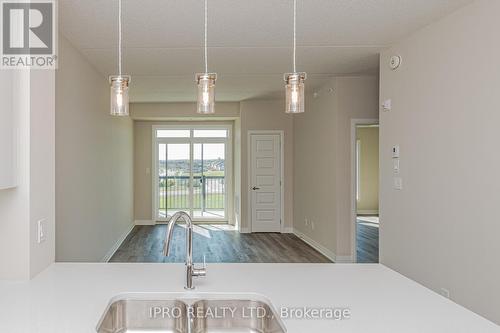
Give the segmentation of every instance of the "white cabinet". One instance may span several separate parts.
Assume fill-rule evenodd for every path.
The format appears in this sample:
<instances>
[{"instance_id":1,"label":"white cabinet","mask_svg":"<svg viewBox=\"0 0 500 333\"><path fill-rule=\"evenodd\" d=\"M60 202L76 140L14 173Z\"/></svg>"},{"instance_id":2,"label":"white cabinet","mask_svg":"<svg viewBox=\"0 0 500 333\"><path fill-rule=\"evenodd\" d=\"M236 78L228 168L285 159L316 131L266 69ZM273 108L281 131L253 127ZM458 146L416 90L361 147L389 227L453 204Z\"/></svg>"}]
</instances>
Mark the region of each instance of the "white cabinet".
<instances>
[{"instance_id":1,"label":"white cabinet","mask_svg":"<svg viewBox=\"0 0 500 333\"><path fill-rule=\"evenodd\" d=\"M13 100L14 92L14 79L15 71L9 70L0 70L0 190L17 186L17 120L16 122L17 116L14 109L15 105Z\"/></svg>"}]
</instances>

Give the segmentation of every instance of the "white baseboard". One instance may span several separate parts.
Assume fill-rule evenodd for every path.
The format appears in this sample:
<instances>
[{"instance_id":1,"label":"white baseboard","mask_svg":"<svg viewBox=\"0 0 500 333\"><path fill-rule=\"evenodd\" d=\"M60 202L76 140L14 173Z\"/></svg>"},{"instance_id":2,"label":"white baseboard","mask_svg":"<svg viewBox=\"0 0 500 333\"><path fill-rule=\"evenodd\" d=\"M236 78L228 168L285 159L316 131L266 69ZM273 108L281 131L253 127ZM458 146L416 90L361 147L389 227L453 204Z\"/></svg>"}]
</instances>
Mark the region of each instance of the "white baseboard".
<instances>
[{"instance_id":1,"label":"white baseboard","mask_svg":"<svg viewBox=\"0 0 500 333\"><path fill-rule=\"evenodd\" d=\"M352 259L351 256L338 256L332 251L328 249L311 238L303 233L296 229L293 229L293 233L298 237L300 238L309 245L322 254L335 263L352 263Z\"/></svg>"},{"instance_id":2,"label":"white baseboard","mask_svg":"<svg viewBox=\"0 0 500 333\"><path fill-rule=\"evenodd\" d=\"M123 233L117 241L108 252L102 259L101 262L108 262L114 254L118 249L123 242L133 229L135 225L136 224L131 224L127 230Z\"/></svg>"},{"instance_id":3,"label":"white baseboard","mask_svg":"<svg viewBox=\"0 0 500 333\"><path fill-rule=\"evenodd\" d=\"M134 223L136 225L155 225L156 223L152 220L135 220Z\"/></svg>"},{"instance_id":4,"label":"white baseboard","mask_svg":"<svg viewBox=\"0 0 500 333\"><path fill-rule=\"evenodd\" d=\"M287 228L282 228L284 229L280 232L283 233L294 233L294 231L293 227L285 227ZM249 228L241 228L240 231L240 233L251 233L251 229Z\"/></svg>"},{"instance_id":5,"label":"white baseboard","mask_svg":"<svg viewBox=\"0 0 500 333\"><path fill-rule=\"evenodd\" d=\"M326 257L334 262L336 262L336 258L335 253L331 251L308 236L296 229L294 229L294 234L319 252L326 256Z\"/></svg>"},{"instance_id":6,"label":"white baseboard","mask_svg":"<svg viewBox=\"0 0 500 333\"><path fill-rule=\"evenodd\" d=\"M379 215L379 211L377 210L358 210L357 213L359 215Z\"/></svg>"},{"instance_id":7,"label":"white baseboard","mask_svg":"<svg viewBox=\"0 0 500 333\"><path fill-rule=\"evenodd\" d=\"M336 254L335 259L335 263L353 263L353 261L352 256L337 256Z\"/></svg>"}]
</instances>

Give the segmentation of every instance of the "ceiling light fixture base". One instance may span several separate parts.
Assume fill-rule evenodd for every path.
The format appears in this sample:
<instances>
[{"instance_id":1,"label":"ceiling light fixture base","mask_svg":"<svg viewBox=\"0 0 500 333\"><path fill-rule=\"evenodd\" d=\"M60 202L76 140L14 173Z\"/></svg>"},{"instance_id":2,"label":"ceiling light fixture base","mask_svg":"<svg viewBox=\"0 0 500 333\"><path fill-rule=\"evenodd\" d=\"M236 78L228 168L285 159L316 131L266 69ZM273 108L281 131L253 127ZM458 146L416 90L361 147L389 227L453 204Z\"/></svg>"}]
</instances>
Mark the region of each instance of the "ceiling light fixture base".
<instances>
[{"instance_id":1,"label":"ceiling light fixture base","mask_svg":"<svg viewBox=\"0 0 500 333\"><path fill-rule=\"evenodd\" d=\"M208 81L212 81L214 84L217 79L217 74L215 73L197 73L196 76L196 80L197 84L204 80Z\"/></svg>"},{"instance_id":2,"label":"ceiling light fixture base","mask_svg":"<svg viewBox=\"0 0 500 333\"><path fill-rule=\"evenodd\" d=\"M304 83L304 82L307 78L307 73L303 72L298 72L296 73L285 73L284 76L284 81L288 84L296 82L299 83L299 82Z\"/></svg>"},{"instance_id":3,"label":"ceiling light fixture base","mask_svg":"<svg viewBox=\"0 0 500 333\"><path fill-rule=\"evenodd\" d=\"M119 84L124 85L129 86L129 85L131 81L131 76L129 75L110 75L109 78L109 83L111 84L114 82L121 83Z\"/></svg>"}]
</instances>

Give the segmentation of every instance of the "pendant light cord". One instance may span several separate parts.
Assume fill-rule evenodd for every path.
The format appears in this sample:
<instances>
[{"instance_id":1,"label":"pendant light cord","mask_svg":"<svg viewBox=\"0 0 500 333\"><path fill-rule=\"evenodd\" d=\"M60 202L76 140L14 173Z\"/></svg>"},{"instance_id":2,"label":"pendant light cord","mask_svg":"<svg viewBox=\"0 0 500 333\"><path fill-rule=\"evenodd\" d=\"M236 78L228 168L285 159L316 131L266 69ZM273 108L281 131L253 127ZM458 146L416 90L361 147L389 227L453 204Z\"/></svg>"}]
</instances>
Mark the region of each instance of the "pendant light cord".
<instances>
[{"instance_id":1,"label":"pendant light cord","mask_svg":"<svg viewBox=\"0 0 500 333\"><path fill-rule=\"evenodd\" d=\"M293 0L293 71L294 73L298 72L296 70L296 19L297 13L296 15L297 9L297 1L295 0Z\"/></svg>"},{"instance_id":2,"label":"pendant light cord","mask_svg":"<svg viewBox=\"0 0 500 333\"><path fill-rule=\"evenodd\" d=\"M119 20L118 24L119 36L118 55L119 59L118 70L120 78L122 75L122 0L119 0L118 5L118 16Z\"/></svg>"},{"instance_id":3,"label":"pendant light cord","mask_svg":"<svg viewBox=\"0 0 500 333\"><path fill-rule=\"evenodd\" d=\"M204 48L205 68L205 74L209 73L208 72L208 49L207 45L208 35L208 0L205 0L204 20L205 21L204 28Z\"/></svg>"}]
</instances>

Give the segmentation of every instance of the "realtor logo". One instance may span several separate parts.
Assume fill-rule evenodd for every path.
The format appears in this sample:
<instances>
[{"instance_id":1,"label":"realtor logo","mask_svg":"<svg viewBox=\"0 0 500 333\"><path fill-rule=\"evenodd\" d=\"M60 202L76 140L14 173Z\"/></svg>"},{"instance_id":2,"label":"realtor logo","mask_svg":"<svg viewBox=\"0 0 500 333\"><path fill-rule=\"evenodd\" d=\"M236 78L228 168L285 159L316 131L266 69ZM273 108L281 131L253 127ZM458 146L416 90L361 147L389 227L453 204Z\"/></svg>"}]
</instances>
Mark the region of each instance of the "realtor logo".
<instances>
[{"instance_id":1,"label":"realtor logo","mask_svg":"<svg viewBox=\"0 0 500 333\"><path fill-rule=\"evenodd\" d=\"M46 69L52 69L56 68L57 59L56 52L56 5L55 0L48 0L42 1L38 0L22 1L2 0L1 5L2 30L1 37L2 43L1 68L13 68L32 67Z\"/></svg>"}]
</instances>

